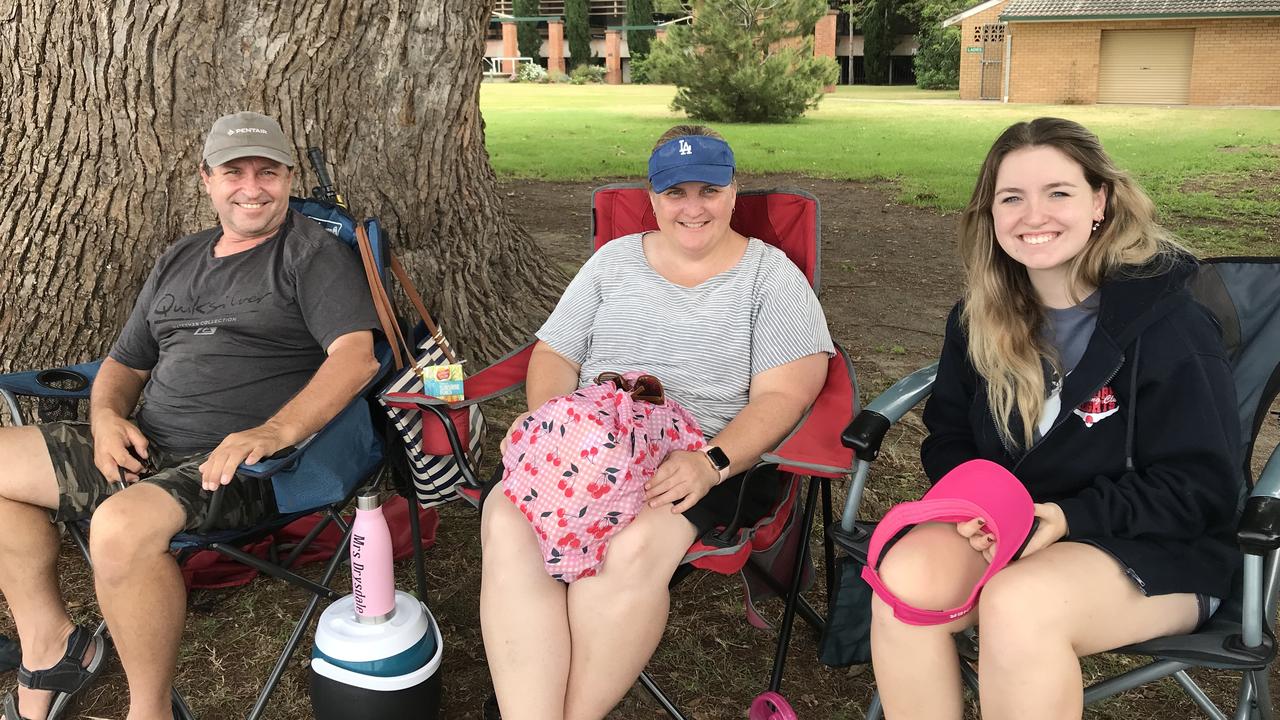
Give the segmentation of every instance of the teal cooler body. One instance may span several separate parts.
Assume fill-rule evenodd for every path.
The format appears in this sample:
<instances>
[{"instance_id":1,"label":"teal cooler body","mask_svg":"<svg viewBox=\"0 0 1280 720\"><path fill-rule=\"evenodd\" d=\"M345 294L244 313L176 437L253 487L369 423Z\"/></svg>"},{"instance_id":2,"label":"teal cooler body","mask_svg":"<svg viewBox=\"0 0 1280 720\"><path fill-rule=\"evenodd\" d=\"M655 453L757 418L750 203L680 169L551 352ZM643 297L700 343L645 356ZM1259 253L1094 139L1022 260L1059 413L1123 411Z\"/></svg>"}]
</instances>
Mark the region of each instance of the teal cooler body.
<instances>
[{"instance_id":1,"label":"teal cooler body","mask_svg":"<svg viewBox=\"0 0 1280 720\"><path fill-rule=\"evenodd\" d=\"M391 618L378 624L364 624L356 620L352 595L341 598L324 611L318 624L311 664L311 695L314 717L318 720L399 718L410 717L432 720L438 717L441 693L442 639L437 625L426 606L409 594L397 590L395 611Z\"/></svg>"}]
</instances>

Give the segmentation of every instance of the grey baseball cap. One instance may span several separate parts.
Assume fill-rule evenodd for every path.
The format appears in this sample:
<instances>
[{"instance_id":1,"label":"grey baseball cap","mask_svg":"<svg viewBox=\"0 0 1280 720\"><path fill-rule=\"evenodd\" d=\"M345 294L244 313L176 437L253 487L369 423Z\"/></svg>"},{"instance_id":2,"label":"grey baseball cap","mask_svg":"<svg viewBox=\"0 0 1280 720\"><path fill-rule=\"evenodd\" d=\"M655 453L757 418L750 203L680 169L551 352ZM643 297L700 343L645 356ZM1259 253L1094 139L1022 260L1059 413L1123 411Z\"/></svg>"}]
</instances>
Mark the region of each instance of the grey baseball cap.
<instances>
[{"instance_id":1,"label":"grey baseball cap","mask_svg":"<svg viewBox=\"0 0 1280 720\"><path fill-rule=\"evenodd\" d=\"M242 157L263 157L280 162L289 167L294 167L293 147L276 120L257 112L243 111L221 117L215 121L206 138L203 154L203 159L211 168Z\"/></svg>"}]
</instances>

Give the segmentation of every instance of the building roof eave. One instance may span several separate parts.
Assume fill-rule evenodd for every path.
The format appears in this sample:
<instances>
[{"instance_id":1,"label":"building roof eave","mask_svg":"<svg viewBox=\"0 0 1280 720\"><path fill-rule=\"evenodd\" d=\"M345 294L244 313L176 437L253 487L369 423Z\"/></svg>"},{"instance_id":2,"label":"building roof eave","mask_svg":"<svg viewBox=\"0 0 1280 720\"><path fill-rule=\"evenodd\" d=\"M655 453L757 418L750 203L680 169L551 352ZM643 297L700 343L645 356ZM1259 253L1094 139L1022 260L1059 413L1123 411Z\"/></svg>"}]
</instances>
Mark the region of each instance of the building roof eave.
<instances>
[{"instance_id":1,"label":"building roof eave","mask_svg":"<svg viewBox=\"0 0 1280 720\"><path fill-rule=\"evenodd\" d=\"M1141 20L1180 20L1273 17L1280 17L1280 12L1238 11L1225 11L1219 12L1155 13L1120 13L1080 15L1061 14L1057 15L1023 15L1001 14L998 18L1003 22L1053 22L1076 21L1081 22L1094 21Z\"/></svg>"},{"instance_id":2,"label":"building roof eave","mask_svg":"<svg viewBox=\"0 0 1280 720\"><path fill-rule=\"evenodd\" d=\"M1005 0L988 0L965 10L942 21L941 26L946 27L956 24L973 15L1005 2Z\"/></svg>"}]
</instances>

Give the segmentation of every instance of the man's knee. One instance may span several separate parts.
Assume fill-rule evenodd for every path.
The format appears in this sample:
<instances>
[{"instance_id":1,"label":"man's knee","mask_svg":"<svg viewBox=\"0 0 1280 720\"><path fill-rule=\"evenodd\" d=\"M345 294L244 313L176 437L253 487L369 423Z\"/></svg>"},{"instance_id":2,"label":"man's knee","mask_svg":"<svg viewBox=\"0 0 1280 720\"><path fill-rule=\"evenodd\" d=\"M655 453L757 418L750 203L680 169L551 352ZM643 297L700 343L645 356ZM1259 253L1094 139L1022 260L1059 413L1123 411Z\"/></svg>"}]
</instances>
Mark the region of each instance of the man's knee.
<instances>
[{"instance_id":1,"label":"man's knee","mask_svg":"<svg viewBox=\"0 0 1280 720\"><path fill-rule=\"evenodd\" d=\"M174 515L181 516L181 509L173 499L156 488L132 488L108 499L92 514L89 543L95 575L99 580L109 584L129 578L131 573L145 561L168 553L169 541L181 528L181 520ZM155 505L156 493L160 493L173 507ZM136 490L148 490L153 492L143 494Z\"/></svg>"}]
</instances>

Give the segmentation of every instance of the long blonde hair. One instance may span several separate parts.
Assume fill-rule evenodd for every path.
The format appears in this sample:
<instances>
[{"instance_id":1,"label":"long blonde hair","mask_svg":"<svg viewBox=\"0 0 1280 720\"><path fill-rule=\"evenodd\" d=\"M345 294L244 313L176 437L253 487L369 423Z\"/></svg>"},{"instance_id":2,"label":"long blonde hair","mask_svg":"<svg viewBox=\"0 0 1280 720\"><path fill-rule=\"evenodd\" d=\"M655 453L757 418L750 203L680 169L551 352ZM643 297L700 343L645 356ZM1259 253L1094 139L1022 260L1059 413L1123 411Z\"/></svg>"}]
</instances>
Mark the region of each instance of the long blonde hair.
<instances>
[{"instance_id":1,"label":"long blonde hair","mask_svg":"<svg viewBox=\"0 0 1280 720\"><path fill-rule=\"evenodd\" d=\"M1103 222L1068 266L1068 288L1075 303L1078 289L1098 287L1104 279L1123 268L1136 269L1159 255L1171 256L1181 250L1169 233L1156 222L1153 202L1127 174L1115 166L1093 133L1073 121L1046 117L1012 125L1001 134L987 155L971 198L962 215L959 248L966 281L962 320L967 330L969 356L976 370L987 381L987 396L998 431L1010 447L1029 447L1034 439L1034 429L1045 405L1044 357L1059 370L1057 355L1040 337L1045 315L1024 266L1007 256L995 238L992 210L997 173L1003 160L1010 152L1029 147L1053 147L1080 165L1093 192L1105 189L1106 198ZM1014 438L1009 424L1015 412L1022 421L1022 438Z\"/></svg>"}]
</instances>

